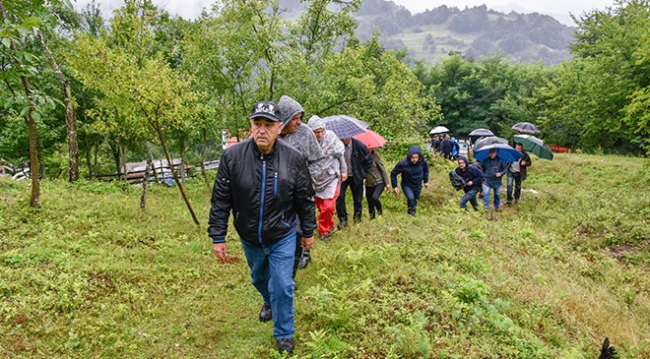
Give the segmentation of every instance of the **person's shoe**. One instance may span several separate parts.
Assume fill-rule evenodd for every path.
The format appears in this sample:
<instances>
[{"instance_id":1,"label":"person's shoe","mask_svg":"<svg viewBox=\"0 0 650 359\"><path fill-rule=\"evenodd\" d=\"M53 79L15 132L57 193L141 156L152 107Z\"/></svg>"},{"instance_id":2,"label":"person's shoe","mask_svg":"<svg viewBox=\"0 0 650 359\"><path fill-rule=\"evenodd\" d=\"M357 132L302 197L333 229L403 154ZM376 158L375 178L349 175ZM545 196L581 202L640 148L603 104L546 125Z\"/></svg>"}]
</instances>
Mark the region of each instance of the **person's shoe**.
<instances>
[{"instance_id":1,"label":"person's shoe","mask_svg":"<svg viewBox=\"0 0 650 359\"><path fill-rule=\"evenodd\" d=\"M413 207L409 207L408 210L408 214L412 216L415 216L416 214L416 209Z\"/></svg>"},{"instance_id":2,"label":"person's shoe","mask_svg":"<svg viewBox=\"0 0 650 359\"><path fill-rule=\"evenodd\" d=\"M340 220L340 222L338 226L338 229L341 230L343 228L347 227L347 225L348 225L346 220Z\"/></svg>"},{"instance_id":3,"label":"person's shoe","mask_svg":"<svg viewBox=\"0 0 650 359\"><path fill-rule=\"evenodd\" d=\"M331 238L331 231L326 234L322 234L320 235L320 239L326 242L329 242Z\"/></svg>"},{"instance_id":4,"label":"person's shoe","mask_svg":"<svg viewBox=\"0 0 650 359\"><path fill-rule=\"evenodd\" d=\"M300 269L305 269L308 264L310 260L310 257L308 256L302 256L300 259L298 267Z\"/></svg>"},{"instance_id":5,"label":"person's shoe","mask_svg":"<svg viewBox=\"0 0 650 359\"><path fill-rule=\"evenodd\" d=\"M370 219L372 220L376 218L376 215L374 211L372 212L370 212L369 215Z\"/></svg>"},{"instance_id":6,"label":"person's shoe","mask_svg":"<svg viewBox=\"0 0 650 359\"><path fill-rule=\"evenodd\" d=\"M271 320L272 318L272 310L271 306L268 306L264 305L261 310L259 316L259 320L262 322L266 322Z\"/></svg>"},{"instance_id":7,"label":"person's shoe","mask_svg":"<svg viewBox=\"0 0 650 359\"><path fill-rule=\"evenodd\" d=\"M353 218L354 222L354 224L359 224L357 223L361 222L361 213L355 213Z\"/></svg>"},{"instance_id":8,"label":"person's shoe","mask_svg":"<svg viewBox=\"0 0 650 359\"><path fill-rule=\"evenodd\" d=\"M287 339L281 339L277 340L277 347L279 352L282 353L292 353L295 347L294 340L291 338Z\"/></svg>"},{"instance_id":9,"label":"person's shoe","mask_svg":"<svg viewBox=\"0 0 650 359\"><path fill-rule=\"evenodd\" d=\"M507 200L506 203L506 205L511 205L512 204L512 200Z\"/></svg>"}]
</instances>

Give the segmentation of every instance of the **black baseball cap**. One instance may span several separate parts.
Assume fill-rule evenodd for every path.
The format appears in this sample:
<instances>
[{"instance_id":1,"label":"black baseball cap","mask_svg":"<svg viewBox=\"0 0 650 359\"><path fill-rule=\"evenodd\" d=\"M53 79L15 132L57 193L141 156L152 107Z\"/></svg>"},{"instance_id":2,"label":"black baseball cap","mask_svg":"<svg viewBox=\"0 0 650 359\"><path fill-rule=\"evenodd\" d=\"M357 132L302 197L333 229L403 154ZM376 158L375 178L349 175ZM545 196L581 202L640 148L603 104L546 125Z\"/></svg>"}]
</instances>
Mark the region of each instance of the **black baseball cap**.
<instances>
[{"instance_id":1,"label":"black baseball cap","mask_svg":"<svg viewBox=\"0 0 650 359\"><path fill-rule=\"evenodd\" d=\"M277 122L281 121L280 116L281 118L280 110L277 104L271 101L261 101L256 103L253 107L252 112L250 119L262 117L268 119L272 121Z\"/></svg>"}]
</instances>

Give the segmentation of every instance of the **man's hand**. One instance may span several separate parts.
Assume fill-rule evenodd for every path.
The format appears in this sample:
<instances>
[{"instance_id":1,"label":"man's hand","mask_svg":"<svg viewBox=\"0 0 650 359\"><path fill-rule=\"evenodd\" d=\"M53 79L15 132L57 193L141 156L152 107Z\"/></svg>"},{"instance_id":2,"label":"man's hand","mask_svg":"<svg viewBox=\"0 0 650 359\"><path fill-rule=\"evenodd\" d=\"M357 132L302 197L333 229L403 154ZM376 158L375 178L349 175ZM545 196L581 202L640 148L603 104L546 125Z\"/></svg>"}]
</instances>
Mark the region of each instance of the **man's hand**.
<instances>
[{"instance_id":1,"label":"man's hand","mask_svg":"<svg viewBox=\"0 0 650 359\"><path fill-rule=\"evenodd\" d=\"M348 177L347 173L341 173L340 177L340 181L343 182L345 182L346 181Z\"/></svg>"},{"instance_id":2,"label":"man's hand","mask_svg":"<svg viewBox=\"0 0 650 359\"><path fill-rule=\"evenodd\" d=\"M213 251L216 256L222 261L225 261L227 256L227 248L226 243L214 243L213 246Z\"/></svg>"},{"instance_id":3,"label":"man's hand","mask_svg":"<svg viewBox=\"0 0 650 359\"><path fill-rule=\"evenodd\" d=\"M304 250L309 251L311 247L312 246L314 241L314 237L312 236L310 237L302 237L301 240L301 246L304 247Z\"/></svg>"},{"instance_id":4,"label":"man's hand","mask_svg":"<svg viewBox=\"0 0 650 359\"><path fill-rule=\"evenodd\" d=\"M494 175L498 178L502 177L501 176L501 173L499 172L498 172Z\"/></svg>"},{"instance_id":5,"label":"man's hand","mask_svg":"<svg viewBox=\"0 0 650 359\"><path fill-rule=\"evenodd\" d=\"M521 165L524 166L526 166L526 161L521 161Z\"/></svg>"},{"instance_id":6,"label":"man's hand","mask_svg":"<svg viewBox=\"0 0 650 359\"><path fill-rule=\"evenodd\" d=\"M425 188L429 188L429 183L428 182L424 184Z\"/></svg>"},{"instance_id":7,"label":"man's hand","mask_svg":"<svg viewBox=\"0 0 650 359\"><path fill-rule=\"evenodd\" d=\"M473 181L470 181L466 183L466 186L470 186L470 188L473 184Z\"/></svg>"},{"instance_id":8,"label":"man's hand","mask_svg":"<svg viewBox=\"0 0 650 359\"><path fill-rule=\"evenodd\" d=\"M389 190L391 189L390 184L386 184L386 189Z\"/></svg>"},{"instance_id":9,"label":"man's hand","mask_svg":"<svg viewBox=\"0 0 650 359\"><path fill-rule=\"evenodd\" d=\"M393 188L394 193L398 195L400 194L400 191L398 187L394 187L396 188Z\"/></svg>"}]
</instances>

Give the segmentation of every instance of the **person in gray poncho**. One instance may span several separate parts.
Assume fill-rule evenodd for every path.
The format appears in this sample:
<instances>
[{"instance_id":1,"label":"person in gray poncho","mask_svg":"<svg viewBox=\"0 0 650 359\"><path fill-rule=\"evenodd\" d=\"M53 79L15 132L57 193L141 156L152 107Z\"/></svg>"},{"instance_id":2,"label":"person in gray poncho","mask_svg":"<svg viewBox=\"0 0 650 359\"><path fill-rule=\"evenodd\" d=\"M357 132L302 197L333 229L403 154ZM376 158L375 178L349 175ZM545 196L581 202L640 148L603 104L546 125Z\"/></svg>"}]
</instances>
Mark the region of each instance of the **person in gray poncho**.
<instances>
[{"instance_id":1,"label":"person in gray poncho","mask_svg":"<svg viewBox=\"0 0 650 359\"><path fill-rule=\"evenodd\" d=\"M285 95L280 98L278 105L282 118L283 126L279 138L292 146L302 153L307 163L312 180L321 172L322 161L324 157L322 150L309 126L302 122L305 112L301 104L292 98ZM299 246L300 241L297 239L296 257L294 269L294 279L297 268L305 268L310 260L310 253ZM299 239L302 234L298 234Z\"/></svg>"},{"instance_id":2,"label":"person in gray poncho","mask_svg":"<svg viewBox=\"0 0 650 359\"><path fill-rule=\"evenodd\" d=\"M319 212L318 219L318 231L321 239L325 241L329 241L331 237L331 233L334 228L334 213L340 188L339 181L345 181L347 178L347 168L343 156L345 148L343 144L333 131L326 130L325 122L318 116L314 115L308 120L308 125L312 130L322 150L325 157L322 163L321 172L313 178L315 191L315 203Z\"/></svg>"},{"instance_id":3,"label":"person in gray poncho","mask_svg":"<svg viewBox=\"0 0 650 359\"><path fill-rule=\"evenodd\" d=\"M322 150L309 126L302 122L305 112L302 106L295 100L288 96L282 96L278 104L282 117L283 127L279 138L291 145L303 154L307 162L312 179L319 174L321 167L321 160L324 158Z\"/></svg>"}]
</instances>

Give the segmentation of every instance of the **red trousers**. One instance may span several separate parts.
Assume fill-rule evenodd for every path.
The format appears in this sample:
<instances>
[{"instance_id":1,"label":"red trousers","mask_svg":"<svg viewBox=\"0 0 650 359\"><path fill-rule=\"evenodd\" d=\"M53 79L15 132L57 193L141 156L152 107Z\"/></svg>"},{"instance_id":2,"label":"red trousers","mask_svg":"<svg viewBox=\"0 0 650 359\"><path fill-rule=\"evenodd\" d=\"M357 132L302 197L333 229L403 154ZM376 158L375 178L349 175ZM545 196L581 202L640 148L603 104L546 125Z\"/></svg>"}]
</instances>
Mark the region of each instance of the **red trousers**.
<instances>
[{"instance_id":1,"label":"red trousers","mask_svg":"<svg viewBox=\"0 0 650 359\"><path fill-rule=\"evenodd\" d=\"M318 219L318 232L322 235L328 234L334 226L334 214L336 206L336 201L339 195L339 188L338 185L333 198L329 199L322 199L316 196L314 198L316 206L319 212Z\"/></svg>"}]
</instances>

